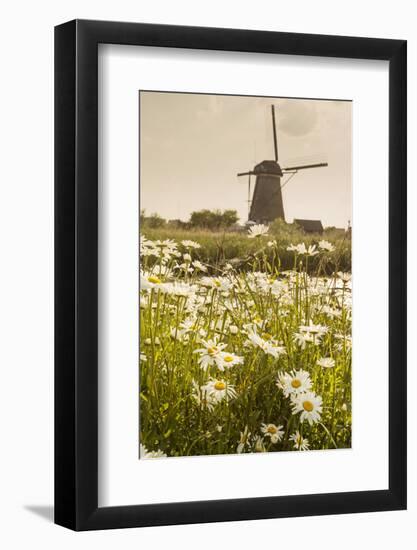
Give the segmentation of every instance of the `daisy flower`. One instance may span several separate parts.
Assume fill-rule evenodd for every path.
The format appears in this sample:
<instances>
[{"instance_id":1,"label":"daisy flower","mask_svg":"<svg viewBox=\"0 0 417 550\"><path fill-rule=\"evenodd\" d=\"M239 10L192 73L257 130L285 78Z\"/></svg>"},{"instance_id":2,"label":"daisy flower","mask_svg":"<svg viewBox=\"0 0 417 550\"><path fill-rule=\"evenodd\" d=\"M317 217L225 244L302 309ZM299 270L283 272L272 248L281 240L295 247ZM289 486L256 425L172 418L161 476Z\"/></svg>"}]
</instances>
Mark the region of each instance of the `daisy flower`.
<instances>
[{"instance_id":1,"label":"daisy flower","mask_svg":"<svg viewBox=\"0 0 417 550\"><path fill-rule=\"evenodd\" d=\"M268 226L267 226L263 224L257 224L252 226L251 226L248 231L248 238L256 238L261 237L267 235L269 230Z\"/></svg>"},{"instance_id":2,"label":"daisy flower","mask_svg":"<svg viewBox=\"0 0 417 550\"><path fill-rule=\"evenodd\" d=\"M249 444L249 441L251 434L248 430L248 426L246 425L243 432L240 432L240 439L238 443L237 449L237 453L240 454L244 451L245 447Z\"/></svg>"},{"instance_id":3,"label":"daisy flower","mask_svg":"<svg viewBox=\"0 0 417 550\"><path fill-rule=\"evenodd\" d=\"M226 381L218 379L210 379L205 385L201 387L201 391L205 392L211 402L217 403L225 399L231 399L236 398L237 394L233 385L227 383Z\"/></svg>"},{"instance_id":4,"label":"daisy flower","mask_svg":"<svg viewBox=\"0 0 417 550\"><path fill-rule=\"evenodd\" d=\"M305 253L306 249L306 248L303 242L302 244L297 245L291 244L288 246L287 246L286 250L292 252L290 251L295 252L299 254L301 254Z\"/></svg>"},{"instance_id":5,"label":"daisy flower","mask_svg":"<svg viewBox=\"0 0 417 550\"><path fill-rule=\"evenodd\" d=\"M254 448L255 452L266 452L266 448L265 447L263 438L261 436L257 436L254 441Z\"/></svg>"},{"instance_id":6,"label":"daisy flower","mask_svg":"<svg viewBox=\"0 0 417 550\"><path fill-rule=\"evenodd\" d=\"M190 240L184 240L180 242L182 243L182 245L187 248L192 248L197 249L201 248L201 245L198 243L194 241Z\"/></svg>"},{"instance_id":7,"label":"daisy flower","mask_svg":"<svg viewBox=\"0 0 417 550\"><path fill-rule=\"evenodd\" d=\"M316 245L309 245L309 246L306 252L304 253L308 256L314 256L318 254L319 254L319 249L318 251Z\"/></svg>"},{"instance_id":8,"label":"daisy flower","mask_svg":"<svg viewBox=\"0 0 417 550\"><path fill-rule=\"evenodd\" d=\"M292 414L296 414L301 413L300 418L301 422L307 420L310 425L320 421L322 409L322 398L311 391L300 394L294 394L291 396L292 406L293 407Z\"/></svg>"},{"instance_id":9,"label":"daisy flower","mask_svg":"<svg viewBox=\"0 0 417 550\"><path fill-rule=\"evenodd\" d=\"M351 281L352 275L349 273L347 273L339 271L337 274L338 278L345 284L349 283Z\"/></svg>"},{"instance_id":10,"label":"daisy flower","mask_svg":"<svg viewBox=\"0 0 417 550\"><path fill-rule=\"evenodd\" d=\"M200 284L203 286L219 290L221 292L225 292L230 291L233 285L231 281L225 277L204 277L200 280Z\"/></svg>"},{"instance_id":11,"label":"daisy flower","mask_svg":"<svg viewBox=\"0 0 417 550\"><path fill-rule=\"evenodd\" d=\"M319 252L317 249L316 245L309 245L307 249L305 243L301 243L297 245L295 245L291 244L291 245L287 247L287 251L291 251L296 252L296 254L302 255L313 256L318 254Z\"/></svg>"},{"instance_id":12,"label":"daisy flower","mask_svg":"<svg viewBox=\"0 0 417 550\"><path fill-rule=\"evenodd\" d=\"M283 391L285 397L289 397L290 395L302 393L309 391L311 388L312 384L309 373L303 370L294 370L289 373L281 373L278 378L277 382L277 386Z\"/></svg>"},{"instance_id":13,"label":"daisy flower","mask_svg":"<svg viewBox=\"0 0 417 550\"><path fill-rule=\"evenodd\" d=\"M335 250L335 248L330 242L325 240L320 240L322 241L319 241L318 245L320 249L326 251L331 252Z\"/></svg>"},{"instance_id":14,"label":"daisy flower","mask_svg":"<svg viewBox=\"0 0 417 550\"><path fill-rule=\"evenodd\" d=\"M267 424L263 423L262 425L261 423L261 430L264 435L264 437L269 437L271 441L271 443L275 443L280 442L284 433L282 425L276 426L277 425L271 423Z\"/></svg>"},{"instance_id":15,"label":"daisy flower","mask_svg":"<svg viewBox=\"0 0 417 550\"><path fill-rule=\"evenodd\" d=\"M286 354L285 346L280 346L276 344L274 340L266 340L260 336L255 332L248 332L248 342L251 346L257 347L263 350L265 354L273 356L274 358L278 358L281 355Z\"/></svg>"},{"instance_id":16,"label":"daisy flower","mask_svg":"<svg viewBox=\"0 0 417 550\"><path fill-rule=\"evenodd\" d=\"M140 289L141 291L146 290L150 290L156 288L162 288L162 281L159 277L154 274L148 273L141 273L140 276Z\"/></svg>"},{"instance_id":17,"label":"daisy flower","mask_svg":"<svg viewBox=\"0 0 417 550\"><path fill-rule=\"evenodd\" d=\"M324 334L328 332L328 327L323 325L319 325L319 324L315 325L314 323L310 322L309 325L303 325L299 326L299 331L303 333L307 333L309 334L322 336Z\"/></svg>"},{"instance_id":18,"label":"daisy flower","mask_svg":"<svg viewBox=\"0 0 417 550\"><path fill-rule=\"evenodd\" d=\"M194 268L198 270L198 271L207 272L207 267L199 261L198 260L194 260L192 264Z\"/></svg>"},{"instance_id":19,"label":"daisy flower","mask_svg":"<svg viewBox=\"0 0 417 550\"><path fill-rule=\"evenodd\" d=\"M212 411L216 403L214 396L209 395L204 386L200 386L194 379L192 382L192 389L191 396L200 408L206 408L210 411Z\"/></svg>"},{"instance_id":20,"label":"daisy flower","mask_svg":"<svg viewBox=\"0 0 417 550\"><path fill-rule=\"evenodd\" d=\"M324 368L333 368L335 365L335 361L333 358L327 357L323 357L325 358L322 358L317 361L317 365L318 365Z\"/></svg>"},{"instance_id":21,"label":"daisy flower","mask_svg":"<svg viewBox=\"0 0 417 550\"><path fill-rule=\"evenodd\" d=\"M220 351L215 357L215 362L218 368L223 371L224 370L234 366L238 364L243 364L244 358L228 352L224 352Z\"/></svg>"},{"instance_id":22,"label":"daisy flower","mask_svg":"<svg viewBox=\"0 0 417 550\"><path fill-rule=\"evenodd\" d=\"M307 343L315 343L314 337L312 335L300 333L294 333L293 337L295 342L299 345L302 350L304 350L306 346ZM320 343L319 339L317 343Z\"/></svg>"},{"instance_id":23,"label":"daisy flower","mask_svg":"<svg viewBox=\"0 0 417 550\"><path fill-rule=\"evenodd\" d=\"M196 350L193 353L201 355L198 360L201 367L205 370L209 367L216 364L216 358L220 353L226 346L226 344L218 343L216 339L212 340L201 340L203 347Z\"/></svg>"},{"instance_id":24,"label":"daisy flower","mask_svg":"<svg viewBox=\"0 0 417 550\"><path fill-rule=\"evenodd\" d=\"M288 438L294 442L294 448L300 451L304 451L309 450L310 445L309 444L308 439L302 437L298 430Z\"/></svg>"},{"instance_id":25,"label":"daisy flower","mask_svg":"<svg viewBox=\"0 0 417 550\"><path fill-rule=\"evenodd\" d=\"M160 458L167 457L167 455L160 450L154 451L149 451L144 445L140 444L140 457L141 459L145 459Z\"/></svg>"},{"instance_id":26,"label":"daisy flower","mask_svg":"<svg viewBox=\"0 0 417 550\"><path fill-rule=\"evenodd\" d=\"M195 293L198 288L194 285L190 285L186 283L182 282L174 281L175 282L165 283L161 288L162 292L170 295L182 297L192 297Z\"/></svg>"}]
</instances>

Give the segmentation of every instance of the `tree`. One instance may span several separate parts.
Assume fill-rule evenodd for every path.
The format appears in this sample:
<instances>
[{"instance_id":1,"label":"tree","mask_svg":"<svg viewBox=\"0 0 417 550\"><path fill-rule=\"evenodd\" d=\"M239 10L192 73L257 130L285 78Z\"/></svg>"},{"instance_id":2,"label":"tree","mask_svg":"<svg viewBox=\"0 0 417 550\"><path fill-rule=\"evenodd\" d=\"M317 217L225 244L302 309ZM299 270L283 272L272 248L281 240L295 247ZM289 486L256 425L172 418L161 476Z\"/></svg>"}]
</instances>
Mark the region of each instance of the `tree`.
<instances>
[{"instance_id":1,"label":"tree","mask_svg":"<svg viewBox=\"0 0 417 550\"><path fill-rule=\"evenodd\" d=\"M140 223L141 227L145 227L155 229L153 228L158 228L162 227L166 225L166 220L156 213L152 213L150 216L146 216L146 212L143 208L140 212Z\"/></svg>"},{"instance_id":2,"label":"tree","mask_svg":"<svg viewBox=\"0 0 417 550\"><path fill-rule=\"evenodd\" d=\"M190 220L190 226L195 227L200 227L212 230L223 228L228 228L237 222L239 218L236 210L228 210L222 211L217 209L213 210L203 209L203 210L191 212Z\"/></svg>"}]
</instances>

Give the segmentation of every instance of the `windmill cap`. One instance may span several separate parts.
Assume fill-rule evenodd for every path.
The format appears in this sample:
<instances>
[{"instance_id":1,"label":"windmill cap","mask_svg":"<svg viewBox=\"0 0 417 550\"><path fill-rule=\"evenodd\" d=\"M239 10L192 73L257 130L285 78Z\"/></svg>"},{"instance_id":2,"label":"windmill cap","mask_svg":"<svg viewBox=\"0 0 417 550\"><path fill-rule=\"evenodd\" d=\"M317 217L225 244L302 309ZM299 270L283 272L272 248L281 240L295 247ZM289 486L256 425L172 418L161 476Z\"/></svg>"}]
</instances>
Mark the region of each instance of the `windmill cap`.
<instances>
[{"instance_id":1,"label":"windmill cap","mask_svg":"<svg viewBox=\"0 0 417 550\"><path fill-rule=\"evenodd\" d=\"M253 170L254 174L258 175L259 174L266 174L280 176L280 178L283 174L281 168L278 163L273 160L265 160L255 166Z\"/></svg>"}]
</instances>

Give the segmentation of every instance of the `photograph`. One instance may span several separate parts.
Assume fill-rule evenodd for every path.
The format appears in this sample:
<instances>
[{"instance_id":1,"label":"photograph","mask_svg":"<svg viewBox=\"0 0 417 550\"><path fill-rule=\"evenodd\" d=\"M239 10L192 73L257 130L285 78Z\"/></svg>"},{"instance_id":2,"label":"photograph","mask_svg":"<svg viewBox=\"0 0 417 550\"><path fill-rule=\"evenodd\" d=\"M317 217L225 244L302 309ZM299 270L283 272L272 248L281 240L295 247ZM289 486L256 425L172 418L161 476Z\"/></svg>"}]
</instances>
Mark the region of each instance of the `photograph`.
<instances>
[{"instance_id":1,"label":"photograph","mask_svg":"<svg viewBox=\"0 0 417 550\"><path fill-rule=\"evenodd\" d=\"M139 307L139 459L257 453L323 451L351 448L352 432L352 100L318 99L139 90Z\"/></svg>"}]
</instances>

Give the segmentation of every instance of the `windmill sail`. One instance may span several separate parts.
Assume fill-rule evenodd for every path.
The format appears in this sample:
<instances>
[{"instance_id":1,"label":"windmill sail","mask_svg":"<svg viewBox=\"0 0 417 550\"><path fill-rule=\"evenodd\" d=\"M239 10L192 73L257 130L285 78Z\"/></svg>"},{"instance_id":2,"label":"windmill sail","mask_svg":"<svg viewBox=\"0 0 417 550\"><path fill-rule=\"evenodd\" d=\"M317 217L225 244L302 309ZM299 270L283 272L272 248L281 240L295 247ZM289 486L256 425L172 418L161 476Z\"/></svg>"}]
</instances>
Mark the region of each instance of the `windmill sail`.
<instances>
[{"instance_id":1,"label":"windmill sail","mask_svg":"<svg viewBox=\"0 0 417 550\"><path fill-rule=\"evenodd\" d=\"M278 146L275 115L275 109L272 104L271 107L274 154L275 160L265 160L258 164L250 171L243 172L236 174L239 176L256 176L255 186L249 213L249 220L258 223L269 223L278 218L285 220L282 193L281 179L284 173L291 174L290 178L300 170L312 168L325 167L328 163L321 163L288 167L282 169L278 162Z\"/></svg>"},{"instance_id":2,"label":"windmill sail","mask_svg":"<svg viewBox=\"0 0 417 550\"><path fill-rule=\"evenodd\" d=\"M255 188L249 215L249 220L261 223L267 223L272 221L277 218L285 219L281 187L281 183L282 171L278 163L278 147L274 104L271 107L273 138L275 161L264 161L257 165L253 171L256 176Z\"/></svg>"}]
</instances>

